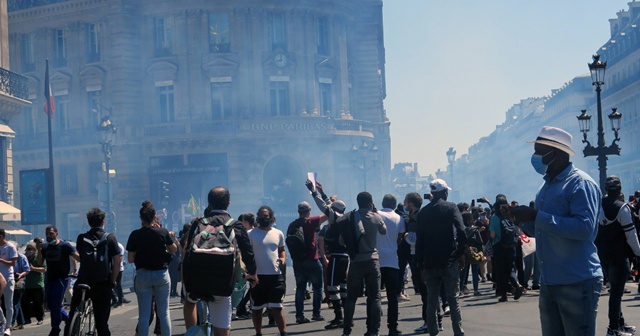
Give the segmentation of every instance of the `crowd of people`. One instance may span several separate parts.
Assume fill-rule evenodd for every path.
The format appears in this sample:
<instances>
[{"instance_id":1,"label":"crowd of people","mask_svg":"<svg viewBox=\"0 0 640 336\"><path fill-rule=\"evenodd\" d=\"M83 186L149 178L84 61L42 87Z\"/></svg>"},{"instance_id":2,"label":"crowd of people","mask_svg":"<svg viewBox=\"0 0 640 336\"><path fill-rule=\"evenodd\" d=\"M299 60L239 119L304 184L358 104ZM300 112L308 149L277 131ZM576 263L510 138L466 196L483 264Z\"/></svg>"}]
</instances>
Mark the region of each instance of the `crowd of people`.
<instances>
[{"instance_id":1,"label":"crowd of people","mask_svg":"<svg viewBox=\"0 0 640 336\"><path fill-rule=\"evenodd\" d=\"M268 316L268 324L277 327L281 336L288 334L283 305L286 288L287 258L291 259L295 281L295 324L326 321L320 310L324 301L334 313L324 329L341 329L343 336L351 335L354 328L355 305L359 297L366 297L366 336L379 335L384 315L388 335L402 335L398 304L411 299L405 290L410 278L416 296L421 302L422 324L414 333L436 335L443 330L443 317L450 315L454 335L464 335L459 299L467 295L480 296L479 283L492 281L498 303L517 300L528 291L538 291L542 335L595 335L598 299L603 288L609 287L607 336L631 336L636 328L626 323L621 310L621 300L632 264L640 254L639 231L640 191L625 202L620 177L608 176L602 192L596 182L570 162L572 136L560 128L545 126L535 141L531 162L534 170L543 176L543 183L534 200L523 206L499 193L493 202L484 197L457 204L448 201L450 188L442 178L431 181L429 194L407 193L400 203L394 194L384 194L378 210L371 194L363 190L356 197L357 208L348 212L346 202L326 193L320 182L307 180L305 184L321 215L312 217L312 205L304 199L297 206L299 217L289 224L285 233L275 227L276 215L268 205L261 206L255 214L245 213L235 219L227 211L231 201L230 191L220 186L210 190L203 216L194 219L177 235L161 226L152 203L144 201L140 210L141 227L129 235L125 248L104 229L105 213L96 207L87 213L88 231L78 236L75 246L59 238L55 226L46 227L46 243L36 238L21 255L0 228L0 289L5 322L0 321L4 335L10 335L12 324L18 328L35 317L39 325L44 319L44 302L51 315L51 335L60 335L63 321L68 335L68 323L80 301L79 291L73 291L69 313L62 306L70 274L77 274L76 284L89 284L98 336L110 335L108 321L113 303L123 304L121 284L124 251L136 270L134 285L138 303L137 335L148 335L155 315L154 335L172 335L169 298L181 295L187 336L209 324L214 335L230 335L232 319L251 318L257 336L262 336L263 315ZM243 284L248 284L238 301L231 298ZM305 302L311 300L311 317L305 316ZM381 291L386 293L386 315L382 308ZM181 294L175 283L182 282Z\"/></svg>"}]
</instances>

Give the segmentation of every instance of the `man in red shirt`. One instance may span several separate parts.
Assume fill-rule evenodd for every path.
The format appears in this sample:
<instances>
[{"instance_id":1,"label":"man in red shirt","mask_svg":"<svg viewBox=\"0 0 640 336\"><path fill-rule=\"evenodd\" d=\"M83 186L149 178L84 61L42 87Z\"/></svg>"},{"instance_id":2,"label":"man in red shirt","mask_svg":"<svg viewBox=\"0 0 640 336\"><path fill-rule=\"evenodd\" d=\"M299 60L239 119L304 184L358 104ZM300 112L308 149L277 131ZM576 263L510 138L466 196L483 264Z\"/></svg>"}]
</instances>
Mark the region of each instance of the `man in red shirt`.
<instances>
[{"instance_id":1,"label":"man in red shirt","mask_svg":"<svg viewBox=\"0 0 640 336\"><path fill-rule=\"evenodd\" d=\"M286 234L288 235L302 226L307 252L305 258L297 260L292 258L293 262L294 275L296 280L295 306L296 310L296 323L300 324L312 322L304 316L304 302L306 286L309 281L312 285L313 291L313 311L312 320L317 321L323 321L324 319L320 313L321 303L322 299L323 277L322 267L318 257L316 234L323 222L327 220L326 215L316 216L310 217L311 207L308 202L301 202L298 207L299 218L290 224Z\"/></svg>"}]
</instances>

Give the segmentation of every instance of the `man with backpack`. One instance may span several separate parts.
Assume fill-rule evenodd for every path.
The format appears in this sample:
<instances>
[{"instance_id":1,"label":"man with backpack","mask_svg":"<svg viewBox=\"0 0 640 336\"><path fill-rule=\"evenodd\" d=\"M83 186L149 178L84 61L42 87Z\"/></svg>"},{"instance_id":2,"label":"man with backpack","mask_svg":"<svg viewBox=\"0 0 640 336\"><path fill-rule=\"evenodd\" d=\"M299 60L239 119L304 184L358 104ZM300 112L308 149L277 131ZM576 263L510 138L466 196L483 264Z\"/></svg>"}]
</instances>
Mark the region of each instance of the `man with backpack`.
<instances>
[{"instance_id":1,"label":"man with backpack","mask_svg":"<svg viewBox=\"0 0 640 336\"><path fill-rule=\"evenodd\" d=\"M621 301L630 270L628 259L640 256L640 245L631 214L632 210L630 205L618 199L621 193L621 180L616 176L608 176L605 182L605 189L607 193L602 201L603 211L600 212L598 232L595 241L603 270L610 285L608 311L609 324L607 330L606 336L629 336L635 333L637 327L626 324L621 309Z\"/></svg>"},{"instance_id":2,"label":"man with backpack","mask_svg":"<svg viewBox=\"0 0 640 336\"><path fill-rule=\"evenodd\" d=\"M326 237L330 239L342 239L346 246L351 262L349 268L347 282L347 295L344 312L343 335L350 335L353 327L353 318L356 301L362 292L364 281L367 291L367 315L366 320L367 330L366 335L377 335L380 327L381 305L380 282L380 267L377 246L378 234L386 234L386 226L382 218L377 214L372 195L367 192L360 192L357 196L358 209L344 214L327 232Z\"/></svg>"},{"instance_id":3,"label":"man with backpack","mask_svg":"<svg viewBox=\"0 0 640 336\"><path fill-rule=\"evenodd\" d=\"M204 212L204 217L195 218L191 223L191 227L187 235L182 266L183 283L187 294L184 306L184 317L187 330L197 323L196 303L200 300L206 302L209 308L210 321L215 336L230 336L230 330L232 310L231 296L237 275L240 271L238 249L239 249L248 274L245 278L249 281L257 282L256 267L253 250L247 232L242 223L233 219L227 211L230 203L230 192L225 188L219 186L210 190L208 194L208 206ZM207 319L205 315L200 319Z\"/></svg>"},{"instance_id":4,"label":"man with backpack","mask_svg":"<svg viewBox=\"0 0 640 336\"><path fill-rule=\"evenodd\" d=\"M305 202L301 202L298 206L299 217L288 226L286 242L289 249L289 253L293 261L294 274L296 281L295 307L296 311L296 323L300 324L311 322L304 315L304 303L306 286L307 282L311 282L313 290L313 299L312 303L313 309L312 320L317 321L323 321L324 319L320 313L322 297L323 278L322 267L318 258L318 253L316 241L316 233L319 229L321 224L328 219L326 215L316 216L310 216L311 210L309 203ZM293 246L299 246L298 250Z\"/></svg>"},{"instance_id":5,"label":"man with backpack","mask_svg":"<svg viewBox=\"0 0 640 336\"><path fill-rule=\"evenodd\" d=\"M87 298L91 299L98 336L111 336L108 323L111 307L111 293L116 284L122 257L120 254L116 237L104 231L105 213L98 208L92 208L86 215L90 230L77 236L76 246L81 265L75 285L71 302L69 319L71 320L75 311L81 302L82 291L77 289L78 284L87 284L91 288L87 293ZM65 336L69 331L69 322L65 328Z\"/></svg>"}]
</instances>

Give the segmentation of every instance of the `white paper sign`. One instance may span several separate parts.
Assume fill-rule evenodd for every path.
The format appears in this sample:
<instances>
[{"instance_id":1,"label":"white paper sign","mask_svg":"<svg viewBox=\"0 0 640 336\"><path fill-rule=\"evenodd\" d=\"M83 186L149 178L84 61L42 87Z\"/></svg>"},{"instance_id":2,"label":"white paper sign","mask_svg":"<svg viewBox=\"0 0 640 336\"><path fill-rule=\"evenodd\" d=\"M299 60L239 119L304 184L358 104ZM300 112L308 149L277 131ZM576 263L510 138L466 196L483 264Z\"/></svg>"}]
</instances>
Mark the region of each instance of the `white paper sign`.
<instances>
[{"instance_id":1,"label":"white paper sign","mask_svg":"<svg viewBox=\"0 0 640 336\"><path fill-rule=\"evenodd\" d=\"M307 175L307 179L311 181L314 188L314 190L315 190L317 174L316 172L308 172Z\"/></svg>"}]
</instances>

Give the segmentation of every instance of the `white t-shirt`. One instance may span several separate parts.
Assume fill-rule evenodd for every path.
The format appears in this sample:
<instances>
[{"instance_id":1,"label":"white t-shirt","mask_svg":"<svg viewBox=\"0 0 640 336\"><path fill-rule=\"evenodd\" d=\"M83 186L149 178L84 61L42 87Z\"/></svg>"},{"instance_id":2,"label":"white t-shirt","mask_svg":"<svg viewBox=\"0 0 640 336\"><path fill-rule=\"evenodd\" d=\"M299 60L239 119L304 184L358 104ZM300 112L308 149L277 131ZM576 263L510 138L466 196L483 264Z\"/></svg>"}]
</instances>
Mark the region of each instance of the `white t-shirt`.
<instances>
[{"instance_id":1,"label":"white t-shirt","mask_svg":"<svg viewBox=\"0 0 640 336\"><path fill-rule=\"evenodd\" d=\"M393 209L385 208L378 211L378 215L382 218L386 226L387 230L385 236L378 233L377 242L377 247L379 258L380 267L386 267L399 269L399 265L397 252L398 246L397 241L399 233L406 231L404 219L393 211Z\"/></svg>"},{"instance_id":2,"label":"white t-shirt","mask_svg":"<svg viewBox=\"0 0 640 336\"><path fill-rule=\"evenodd\" d=\"M278 258L278 248L280 247L284 248L284 235L281 231L272 227L270 230L266 231L259 228L252 229L249 235L250 241L253 248L255 262L257 269L256 273L259 275L277 275L281 274L280 269L277 262Z\"/></svg>"},{"instance_id":3,"label":"white t-shirt","mask_svg":"<svg viewBox=\"0 0 640 336\"><path fill-rule=\"evenodd\" d=\"M123 272L124 270L124 250L125 250L123 245L119 242L118 241L119 255L122 256L120 264L120 271Z\"/></svg>"},{"instance_id":4,"label":"white t-shirt","mask_svg":"<svg viewBox=\"0 0 640 336\"><path fill-rule=\"evenodd\" d=\"M0 246L0 259L7 260L5 261L10 261L18 258L18 254L16 248L11 243L7 243ZM0 263L0 272L6 280L14 279L14 275L13 266L9 266L4 264L5 263Z\"/></svg>"}]
</instances>

